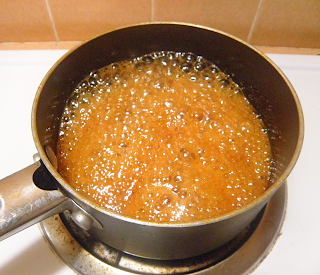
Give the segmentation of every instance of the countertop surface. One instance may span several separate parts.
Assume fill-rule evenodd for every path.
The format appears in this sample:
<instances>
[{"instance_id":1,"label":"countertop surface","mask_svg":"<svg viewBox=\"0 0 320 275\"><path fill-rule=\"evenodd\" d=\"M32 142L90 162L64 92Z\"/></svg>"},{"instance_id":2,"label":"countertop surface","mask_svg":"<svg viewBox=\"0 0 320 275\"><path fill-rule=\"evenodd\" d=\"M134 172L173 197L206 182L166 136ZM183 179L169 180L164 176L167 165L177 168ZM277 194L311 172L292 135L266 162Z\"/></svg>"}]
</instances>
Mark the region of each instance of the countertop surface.
<instances>
[{"instance_id":1,"label":"countertop surface","mask_svg":"<svg viewBox=\"0 0 320 275\"><path fill-rule=\"evenodd\" d=\"M304 111L305 125L305 137L302 151L296 166L288 179L288 204L286 216L281 233L275 245L267 257L252 274L257 275L284 274L301 274L316 275L320 274L320 240L319 236L320 228L320 201L319 197L320 187L318 173L320 161L320 122L320 56L269 54L268 56L280 67L290 80L299 97ZM64 54L66 50L27 50L22 51L0 51L0 79L1 83L0 132L0 179L27 166L33 162L32 156L36 153L30 126L31 112L34 96L41 81L52 65ZM0 243L0 274L11 275L21 274L26 275L63 275L74 274L51 250L41 235L38 226L35 225L5 240Z\"/></svg>"}]
</instances>

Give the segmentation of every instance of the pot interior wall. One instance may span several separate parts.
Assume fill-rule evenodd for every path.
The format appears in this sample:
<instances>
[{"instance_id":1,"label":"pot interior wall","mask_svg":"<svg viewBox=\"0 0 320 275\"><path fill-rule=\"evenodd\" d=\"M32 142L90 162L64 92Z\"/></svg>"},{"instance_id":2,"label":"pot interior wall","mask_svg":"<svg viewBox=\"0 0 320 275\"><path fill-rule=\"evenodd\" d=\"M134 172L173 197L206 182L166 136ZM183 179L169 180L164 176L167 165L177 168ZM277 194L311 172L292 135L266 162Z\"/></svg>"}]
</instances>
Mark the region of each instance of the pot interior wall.
<instances>
[{"instance_id":1,"label":"pot interior wall","mask_svg":"<svg viewBox=\"0 0 320 275\"><path fill-rule=\"evenodd\" d=\"M55 152L58 134L60 119L66 100L77 84L92 71L105 66L111 63L157 51L170 51L191 52L213 62L223 71L231 75L234 80L243 87L247 97L261 115L270 135L276 165L275 170L279 175L286 168L294 153L297 143L299 132L298 113L296 103L287 84L277 70L265 59L260 54L241 42L224 34L210 30L187 25L167 24L149 24L135 26L114 31L96 38L79 47L68 54L63 59L47 76L44 82L38 102L36 113L36 124L39 137L42 146L49 145Z\"/></svg>"}]
</instances>

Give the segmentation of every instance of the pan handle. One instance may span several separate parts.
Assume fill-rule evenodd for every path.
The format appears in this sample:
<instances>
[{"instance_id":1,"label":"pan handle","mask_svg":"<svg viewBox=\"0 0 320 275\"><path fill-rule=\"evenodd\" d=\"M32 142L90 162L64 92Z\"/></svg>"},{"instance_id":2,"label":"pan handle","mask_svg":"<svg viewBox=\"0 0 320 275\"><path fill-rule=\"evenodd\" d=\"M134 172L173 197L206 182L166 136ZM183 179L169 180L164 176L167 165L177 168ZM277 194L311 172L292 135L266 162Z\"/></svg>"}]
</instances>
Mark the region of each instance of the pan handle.
<instances>
[{"instance_id":1,"label":"pan handle","mask_svg":"<svg viewBox=\"0 0 320 275\"><path fill-rule=\"evenodd\" d=\"M1 180L0 181L0 241L48 217L61 212L67 209L69 204L68 199L58 190L44 190L37 187L34 183L33 179L35 172L42 165L39 161Z\"/></svg>"},{"instance_id":2,"label":"pan handle","mask_svg":"<svg viewBox=\"0 0 320 275\"><path fill-rule=\"evenodd\" d=\"M1 180L0 181L0 241L1 241L26 228L49 217L67 210L71 212L71 216L75 223L83 229L87 230L92 226L102 229L102 224L77 204L71 199L65 196L58 190L51 190L56 188L54 182L53 176L49 173L41 162L41 160ZM40 189L34 182L41 183Z\"/></svg>"},{"instance_id":3,"label":"pan handle","mask_svg":"<svg viewBox=\"0 0 320 275\"><path fill-rule=\"evenodd\" d=\"M41 161L37 162L1 180L0 181L0 241L1 241L24 229L49 217L67 210L71 213L71 217L78 226L85 230L87 230L93 226L99 229L103 228L100 222L71 199L67 197L60 191L56 189L54 177L47 171ZM35 183L42 186L39 188Z\"/></svg>"},{"instance_id":4,"label":"pan handle","mask_svg":"<svg viewBox=\"0 0 320 275\"><path fill-rule=\"evenodd\" d=\"M67 210L71 213L71 217L78 226L85 230L87 230L93 226L102 230L102 226L100 222L71 199L65 196L62 192L57 189L54 178L45 167L40 160L33 164L1 180L0 181L0 241L24 229L49 217ZM41 185L41 188L36 185Z\"/></svg>"}]
</instances>

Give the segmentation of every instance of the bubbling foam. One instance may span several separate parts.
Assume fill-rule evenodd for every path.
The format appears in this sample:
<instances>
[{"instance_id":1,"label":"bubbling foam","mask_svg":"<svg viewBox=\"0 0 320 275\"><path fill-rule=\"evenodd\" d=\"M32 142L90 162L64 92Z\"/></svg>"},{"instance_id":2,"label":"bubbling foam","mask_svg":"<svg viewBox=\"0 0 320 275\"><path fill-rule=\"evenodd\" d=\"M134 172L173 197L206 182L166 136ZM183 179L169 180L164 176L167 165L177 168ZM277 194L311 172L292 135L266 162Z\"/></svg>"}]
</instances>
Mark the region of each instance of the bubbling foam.
<instances>
[{"instance_id":1,"label":"bubbling foam","mask_svg":"<svg viewBox=\"0 0 320 275\"><path fill-rule=\"evenodd\" d=\"M236 209L250 202L266 190L269 181L271 162L271 149L266 131L256 112L244 96L240 87L216 66L202 57L191 53L169 52L155 52L133 59L111 64L103 68L93 72L78 85L68 100L61 121L57 155L58 161L58 170L72 187L98 205L125 215L140 219L160 222L197 220L216 216Z\"/></svg>"}]
</instances>

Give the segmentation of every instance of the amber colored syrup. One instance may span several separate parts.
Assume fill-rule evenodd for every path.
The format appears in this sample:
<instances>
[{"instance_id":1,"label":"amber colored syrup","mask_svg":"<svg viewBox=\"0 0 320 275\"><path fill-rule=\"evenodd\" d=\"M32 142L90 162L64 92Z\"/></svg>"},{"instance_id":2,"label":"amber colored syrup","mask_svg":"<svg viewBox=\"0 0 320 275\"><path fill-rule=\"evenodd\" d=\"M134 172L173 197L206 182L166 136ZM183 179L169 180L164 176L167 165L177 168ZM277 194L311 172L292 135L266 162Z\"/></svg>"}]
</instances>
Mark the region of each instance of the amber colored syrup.
<instances>
[{"instance_id":1,"label":"amber colored syrup","mask_svg":"<svg viewBox=\"0 0 320 275\"><path fill-rule=\"evenodd\" d=\"M238 85L211 63L198 56L191 54L167 52L159 52L128 61L112 64L93 73L80 83L68 101L62 118L57 152L59 172L74 189L100 206L134 218L159 222L178 221L192 221L216 216L237 209L255 199L267 189L270 175L271 151L268 136L256 112L245 97Z\"/></svg>"}]
</instances>

